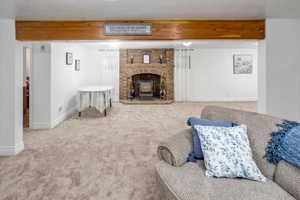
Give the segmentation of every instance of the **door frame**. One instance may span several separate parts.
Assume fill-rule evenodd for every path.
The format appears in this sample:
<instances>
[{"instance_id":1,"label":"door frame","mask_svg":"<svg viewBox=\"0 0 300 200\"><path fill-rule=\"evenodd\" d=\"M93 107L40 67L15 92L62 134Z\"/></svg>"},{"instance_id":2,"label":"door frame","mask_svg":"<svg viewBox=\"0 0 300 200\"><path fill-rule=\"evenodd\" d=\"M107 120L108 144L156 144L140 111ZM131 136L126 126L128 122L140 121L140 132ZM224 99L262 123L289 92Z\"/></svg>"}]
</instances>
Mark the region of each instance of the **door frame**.
<instances>
[{"instance_id":1,"label":"door frame","mask_svg":"<svg viewBox=\"0 0 300 200\"><path fill-rule=\"evenodd\" d=\"M27 56L26 57L27 51L25 50L30 49L30 65L29 78L30 76L29 83L29 128L32 128L33 110L34 103L33 102L33 87L32 83L33 83L32 75L33 75L32 71L33 65L32 60L33 62L32 55L32 45L28 43L22 43L23 55L23 71L24 69L26 64L26 60ZM24 71L23 73L23 83L24 81ZM23 95L24 97L24 94Z\"/></svg>"}]
</instances>

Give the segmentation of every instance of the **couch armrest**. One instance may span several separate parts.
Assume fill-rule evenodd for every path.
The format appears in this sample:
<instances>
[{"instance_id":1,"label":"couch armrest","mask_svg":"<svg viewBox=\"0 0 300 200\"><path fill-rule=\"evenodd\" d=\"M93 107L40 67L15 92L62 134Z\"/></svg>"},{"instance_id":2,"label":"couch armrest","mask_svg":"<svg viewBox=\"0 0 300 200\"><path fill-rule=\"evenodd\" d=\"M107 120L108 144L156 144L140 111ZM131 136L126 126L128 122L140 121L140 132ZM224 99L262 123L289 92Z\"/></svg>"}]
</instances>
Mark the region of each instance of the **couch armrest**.
<instances>
[{"instance_id":1,"label":"couch armrest","mask_svg":"<svg viewBox=\"0 0 300 200\"><path fill-rule=\"evenodd\" d=\"M160 160L163 160L169 164L173 166L180 166L187 162L186 161L188 156L192 151L193 147L192 139L191 128L190 128L180 132L175 135L170 137L164 141L160 142L159 146L158 147L158 156Z\"/></svg>"}]
</instances>

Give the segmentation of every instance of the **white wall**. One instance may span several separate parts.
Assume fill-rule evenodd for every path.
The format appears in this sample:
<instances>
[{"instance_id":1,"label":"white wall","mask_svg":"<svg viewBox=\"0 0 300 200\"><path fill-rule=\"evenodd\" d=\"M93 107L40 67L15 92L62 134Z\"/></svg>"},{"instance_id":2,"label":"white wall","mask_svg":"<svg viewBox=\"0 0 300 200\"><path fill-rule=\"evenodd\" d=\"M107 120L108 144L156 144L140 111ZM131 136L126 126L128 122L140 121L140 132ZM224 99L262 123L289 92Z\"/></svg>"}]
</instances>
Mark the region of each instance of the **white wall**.
<instances>
[{"instance_id":1,"label":"white wall","mask_svg":"<svg viewBox=\"0 0 300 200\"><path fill-rule=\"evenodd\" d=\"M91 48L87 48L89 61L89 74L86 76L90 79L84 82L94 85L92 84L95 84L105 86L110 86L114 87L113 94L113 101L119 102L119 50L117 49L108 49L100 51Z\"/></svg>"},{"instance_id":2,"label":"white wall","mask_svg":"<svg viewBox=\"0 0 300 200\"><path fill-rule=\"evenodd\" d=\"M267 75L266 66L266 44L265 40L262 40L258 42L258 93L257 108L257 112L259 113L266 114L267 95L266 80Z\"/></svg>"},{"instance_id":3,"label":"white wall","mask_svg":"<svg viewBox=\"0 0 300 200\"><path fill-rule=\"evenodd\" d=\"M0 156L10 155L14 155L23 150L24 149L23 136L23 124L22 113L23 109L22 94L23 89L22 86L23 85L22 80L23 73L22 62L22 48L20 43L16 42L15 37L15 24L14 20L4 19L0 19L0 80L0 126Z\"/></svg>"},{"instance_id":4,"label":"white wall","mask_svg":"<svg viewBox=\"0 0 300 200\"><path fill-rule=\"evenodd\" d=\"M77 98L78 88L82 86L92 84L96 84L91 76L96 76L98 72L91 71L90 67L89 62L88 54L86 50L83 46L79 44L63 43L51 43L52 50L51 57L51 98L51 127L54 127L75 111L77 108ZM73 65L66 65L66 52L71 52L73 55ZM81 67L80 71L75 71L75 59L79 59ZM100 76L98 73L98 77Z\"/></svg>"},{"instance_id":5,"label":"white wall","mask_svg":"<svg viewBox=\"0 0 300 200\"><path fill-rule=\"evenodd\" d=\"M31 75L30 112L30 127L34 129L38 129L49 128L50 126L51 112L50 95L51 61L51 45L46 43L34 43L32 46L32 64Z\"/></svg>"},{"instance_id":6,"label":"white wall","mask_svg":"<svg viewBox=\"0 0 300 200\"><path fill-rule=\"evenodd\" d=\"M224 49L208 48L206 49L194 49L191 54L191 68L189 76L189 100L192 101L255 101L257 98L257 49ZM250 54L254 56L254 65L252 74L233 74L233 54Z\"/></svg>"},{"instance_id":7,"label":"white wall","mask_svg":"<svg viewBox=\"0 0 300 200\"><path fill-rule=\"evenodd\" d=\"M111 85L115 86L115 101L119 101L119 55L118 51L114 50L99 51L95 48L90 48L90 46L78 43L69 43L55 42L47 45L46 52L40 52L41 44L35 42L33 50L33 80L39 84L34 92L38 100L44 102L37 105L37 110L42 112L37 113L38 118L34 118L34 121L41 120L46 121L45 128L54 127L77 109L77 100L78 88L87 85ZM257 49L223 49L207 48L205 49L196 49L192 52L191 67L192 69L189 76L191 82L189 87L190 101L255 101L257 98ZM253 74L247 75L239 75L233 74L233 54L252 54L254 57L254 65ZM74 65L66 65L66 52L72 52L74 60L79 58L81 62L81 69L79 72L74 70ZM42 128L41 122L37 122L39 126L33 126ZM42 85L39 81L45 82ZM43 62L43 65L38 62Z\"/></svg>"},{"instance_id":8,"label":"white wall","mask_svg":"<svg viewBox=\"0 0 300 200\"><path fill-rule=\"evenodd\" d=\"M78 103L78 88L81 87L91 85L114 85L119 86L118 78L119 76L119 59L118 54L112 53L105 53L105 55L96 49L89 48L89 46L78 43L52 42L54 43L33 43L32 85L33 88L32 107L34 107L31 122L31 128L39 129L40 128L53 128L77 110ZM73 55L73 65L66 65L66 52L71 52ZM79 59L81 67L80 71L75 71L75 59ZM42 44L45 48L45 51L41 51ZM118 88L115 95L118 99ZM118 56L111 59L110 55L114 56ZM109 62L110 60L114 60L114 62Z\"/></svg>"},{"instance_id":9,"label":"white wall","mask_svg":"<svg viewBox=\"0 0 300 200\"><path fill-rule=\"evenodd\" d=\"M300 52L300 19L267 19L266 24L266 103L266 112L271 115L292 120L300 120L300 68L299 64Z\"/></svg>"}]
</instances>

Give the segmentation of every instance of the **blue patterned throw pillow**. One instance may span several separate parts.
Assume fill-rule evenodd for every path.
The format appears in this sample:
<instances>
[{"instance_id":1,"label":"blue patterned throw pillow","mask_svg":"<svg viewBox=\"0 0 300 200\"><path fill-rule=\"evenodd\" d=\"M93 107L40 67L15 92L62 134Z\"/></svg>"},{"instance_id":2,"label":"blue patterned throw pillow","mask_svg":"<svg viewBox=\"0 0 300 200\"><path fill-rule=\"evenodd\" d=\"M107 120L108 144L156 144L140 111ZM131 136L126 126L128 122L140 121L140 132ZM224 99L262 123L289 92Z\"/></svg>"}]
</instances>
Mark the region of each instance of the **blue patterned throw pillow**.
<instances>
[{"instance_id":1,"label":"blue patterned throw pillow","mask_svg":"<svg viewBox=\"0 0 300 200\"><path fill-rule=\"evenodd\" d=\"M220 121L207 120L194 117L190 117L187 121L187 125L192 127L193 146L193 150L188 156L187 161L190 162L196 162L197 159L203 159L203 153L201 149L200 140L197 132L194 127L195 125L210 126L230 127L231 127L235 125L232 121L224 121L218 120Z\"/></svg>"},{"instance_id":2,"label":"blue patterned throw pillow","mask_svg":"<svg viewBox=\"0 0 300 200\"><path fill-rule=\"evenodd\" d=\"M201 145L204 156L204 161L206 168L206 175L209 177L225 177L232 178L236 177L245 178L258 181L266 181L266 179L258 168L252 157L252 154L247 134L247 125L241 125L233 127L223 127L201 126L194 126L197 131L200 138Z\"/></svg>"}]
</instances>

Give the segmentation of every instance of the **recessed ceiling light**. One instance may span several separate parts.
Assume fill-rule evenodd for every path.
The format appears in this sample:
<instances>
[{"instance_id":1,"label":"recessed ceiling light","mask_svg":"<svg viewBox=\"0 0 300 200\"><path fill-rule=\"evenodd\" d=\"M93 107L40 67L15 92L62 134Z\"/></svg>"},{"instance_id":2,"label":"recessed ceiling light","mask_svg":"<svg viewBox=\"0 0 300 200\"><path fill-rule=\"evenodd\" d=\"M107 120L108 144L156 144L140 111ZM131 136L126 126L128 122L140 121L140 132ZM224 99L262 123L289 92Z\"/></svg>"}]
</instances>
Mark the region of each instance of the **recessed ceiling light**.
<instances>
[{"instance_id":1,"label":"recessed ceiling light","mask_svg":"<svg viewBox=\"0 0 300 200\"><path fill-rule=\"evenodd\" d=\"M183 42L183 45L186 47L190 47L188 46L192 45L192 42Z\"/></svg>"}]
</instances>

